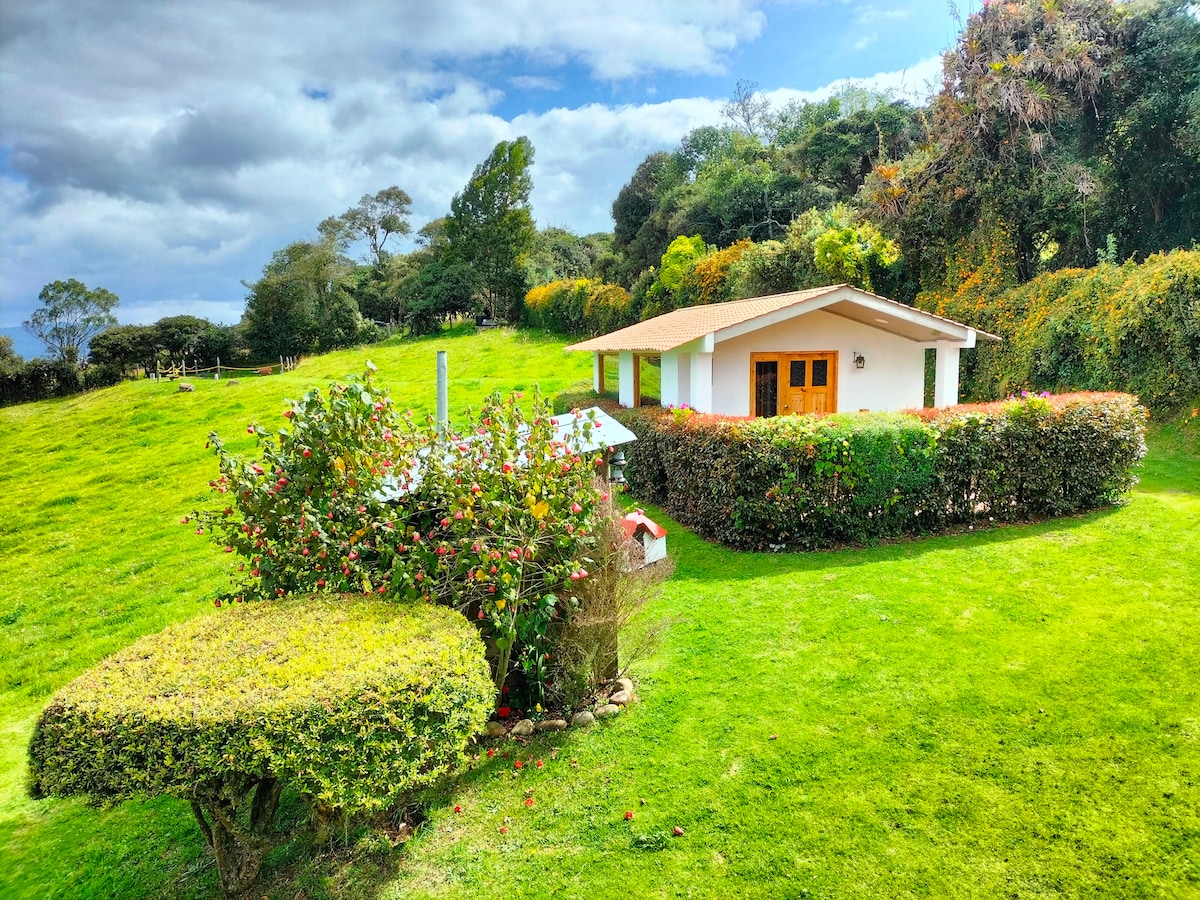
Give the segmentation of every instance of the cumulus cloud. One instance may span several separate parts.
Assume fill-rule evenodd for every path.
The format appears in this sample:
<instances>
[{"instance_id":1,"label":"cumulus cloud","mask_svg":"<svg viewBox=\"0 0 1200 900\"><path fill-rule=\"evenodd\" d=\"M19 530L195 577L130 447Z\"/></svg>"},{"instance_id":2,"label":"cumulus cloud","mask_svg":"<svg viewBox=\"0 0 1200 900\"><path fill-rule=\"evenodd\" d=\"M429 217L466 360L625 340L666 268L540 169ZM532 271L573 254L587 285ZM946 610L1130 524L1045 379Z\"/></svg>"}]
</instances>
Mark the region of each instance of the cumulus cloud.
<instances>
[{"instance_id":1,"label":"cumulus cloud","mask_svg":"<svg viewBox=\"0 0 1200 900\"><path fill-rule=\"evenodd\" d=\"M658 77L727 74L733 53L755 41L768 22L763 0L618 0L565 6L549 0L516 0L329 4L312 0L163 4L142 0L5 4L0 66L0 326L17 324L31 312L42 284L71 276L122 294L122 320L152 319L184 310L232 321L243 307L242 279L254 280L274 249L314 233L317 222L354 204L361 195L395 183L411 193L414 226L446 213L450 199L497 141L528 134L536 149L533 204L537 220L586 232L611 228L610 201L647 152L672 147L690 128L719 121L722 99L698 98L614 105L590 102L530 112L508 120L495 113L509 91L536 92L551 102L565 86L559 66L585 74L596 96L623 79L639 79L648 98ZM775 101L820 95L786 90L769 95Z\"/></svg>"}]
</instances>

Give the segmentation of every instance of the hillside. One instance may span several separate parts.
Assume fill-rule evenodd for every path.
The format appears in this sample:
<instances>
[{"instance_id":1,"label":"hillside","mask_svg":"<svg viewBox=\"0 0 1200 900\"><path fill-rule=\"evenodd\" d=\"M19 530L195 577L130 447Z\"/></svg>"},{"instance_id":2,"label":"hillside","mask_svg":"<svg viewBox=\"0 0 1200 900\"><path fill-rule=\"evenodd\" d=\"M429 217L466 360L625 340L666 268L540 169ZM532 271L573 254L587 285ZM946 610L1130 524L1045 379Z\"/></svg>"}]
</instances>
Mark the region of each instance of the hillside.
<instances>
[{"instance_id":1,"label":"hillside","mask_svg":"<svg viewBox=\"0 0 1200 900\"><path fill-rule=\"evenodd\" d=\"M677 570L653 616L671 623L660 649L635 670L643 700L612 725L509 745L471 767L453 791L434 799L428 824L398 853L372 832L355 833L348 848L285 847L268 859L262 897L675 896L1183 896L1200 884L1195 848L1200 811L1195 700L1200 669L1200 570L1200 456L1191 424L1155 433L1142 483L1127 506L1070 519L835 553L742 555L706 544L665 519ZM229 383L198 382L195 394L179 394L175 384L131 383L75 397L0 410L0 449L9 463L0 477L0 735L0 893L7 897L209 897L216 879L186 806L166 800L95 811L81 803L25 799L24 755L34 718L51 693L94 661L171 621L211 612L205 598L223 585L228 558L178 520L207 496L216 461L203 442L212 428L248 448L247 422L277 427L284 399L360 371L368 355L399 402L428 411L434 404L434 350L449 350L452 413L495 388L558 390L587 378L590 360L552 340L496 331L344 351L306 361L294 373Z\"/></svg>"}]
</instances>

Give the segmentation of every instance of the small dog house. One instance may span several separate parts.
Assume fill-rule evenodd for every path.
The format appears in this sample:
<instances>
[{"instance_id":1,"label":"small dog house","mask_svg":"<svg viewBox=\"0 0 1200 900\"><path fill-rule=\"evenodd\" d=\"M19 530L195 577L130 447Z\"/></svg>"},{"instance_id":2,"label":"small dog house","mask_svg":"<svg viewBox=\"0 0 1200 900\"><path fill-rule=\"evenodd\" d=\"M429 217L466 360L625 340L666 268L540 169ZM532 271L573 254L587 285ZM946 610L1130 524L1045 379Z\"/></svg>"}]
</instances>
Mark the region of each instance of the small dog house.
<instances>
[{"instance_id":1,"label":"small dog house","mask_svg":"<svg viewBox=\"0 0 1200 900\"><path fill-rule=\"evenodd\" d=\"M667 530L646 516L642 510L639 509L624 516L620 523L628 538L641 544L644 552L644 563L648 565L666 558L667 552L666 542Z\"/></svg>"},{"instance_id":2,"label":"small dog house","mask_svg":"<svg viewBox=\"0 0 1200 900\"><path fill-rule=\"evenodd\" d=\"M700 412L739 416L772 416L780 414L866 410L893 411L924 406L925 350L936 350L934 405L940 407L958 403L960 350L975 347L977 340L1001 340L974 328L847 285L834 286L676 310L602 336L571 345L568 349L594 352L594 388L603 393L605 356L618 357L618 401L627 408L640 405L640 358L649 357L660 359L662 406L686 404Z\"/></svg>"}]
</instances>

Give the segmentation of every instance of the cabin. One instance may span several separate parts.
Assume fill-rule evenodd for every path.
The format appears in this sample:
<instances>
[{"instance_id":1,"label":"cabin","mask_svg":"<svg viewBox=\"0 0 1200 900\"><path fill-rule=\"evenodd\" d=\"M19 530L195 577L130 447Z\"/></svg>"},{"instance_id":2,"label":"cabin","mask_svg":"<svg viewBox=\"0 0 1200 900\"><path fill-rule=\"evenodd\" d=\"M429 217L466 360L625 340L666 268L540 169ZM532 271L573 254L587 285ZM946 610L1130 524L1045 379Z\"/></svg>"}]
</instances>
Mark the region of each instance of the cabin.
<instances>
[{"instance_id":1,"label":"cabin","mask_svg":"<svg viewBox=\"0 0 1200 900\"><path fill-rule=\"evenodd\" d=\"M661 371L661 405L688 406L700 412L737 416L770 416L794 413L829 413L841 411L893 411L924 406L926 350L935 350L934 406L943 407L958 403L960 351L973 348L979 340L1001 340L994 335L845 284L676 310L616 331L568 346L568 350L593 352L594 390L605 392L605 359L617 357L618 401L627 408L641 405L641 359L657 359Z\"/></svg>"}]
</instances>

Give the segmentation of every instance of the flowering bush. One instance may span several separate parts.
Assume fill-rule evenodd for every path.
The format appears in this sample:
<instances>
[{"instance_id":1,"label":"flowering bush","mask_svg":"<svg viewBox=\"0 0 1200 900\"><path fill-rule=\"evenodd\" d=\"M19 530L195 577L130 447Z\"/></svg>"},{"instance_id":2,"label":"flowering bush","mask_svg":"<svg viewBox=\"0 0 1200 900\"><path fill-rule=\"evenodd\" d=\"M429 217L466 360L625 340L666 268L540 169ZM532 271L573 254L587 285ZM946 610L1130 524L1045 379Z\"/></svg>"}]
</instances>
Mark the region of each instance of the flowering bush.
<instances>
[{"instance_id":1,"label":"flowering bush","mask_svg":"<svg viewBox=\"0 0 1200 900\"><path fill-rule=\"evenodd\" d=\"M520 395L489 397L477 416L467 411L463 430L441 435L432 420L417 424L410 414L398 414L387 394L372 383L372 367L363 378L308 394L284 412L289 424L275 433L251 425L259 443L257 460L230 454L216 435L210 436L220 458L220 477L210 484L223 501L221 507L196 514L199 533L208 530L227 552L238 556L234 588L216 602L285 597L297 592L348 591L420 599L457 608L482 627L493 643L496 685L501 690L513 659L520 664L535 703L542 696L549 659L551 625L577 604L575 588L587 576L603 491L594 477L595 461L573 449L592 423L578 423L573 433L561 436L546 400L534 396L528 415L519 403Z\"/></svg>"}]
</instances>

